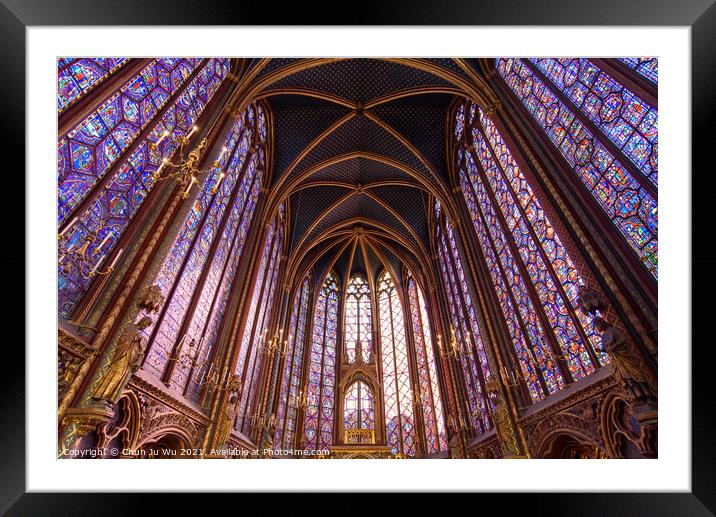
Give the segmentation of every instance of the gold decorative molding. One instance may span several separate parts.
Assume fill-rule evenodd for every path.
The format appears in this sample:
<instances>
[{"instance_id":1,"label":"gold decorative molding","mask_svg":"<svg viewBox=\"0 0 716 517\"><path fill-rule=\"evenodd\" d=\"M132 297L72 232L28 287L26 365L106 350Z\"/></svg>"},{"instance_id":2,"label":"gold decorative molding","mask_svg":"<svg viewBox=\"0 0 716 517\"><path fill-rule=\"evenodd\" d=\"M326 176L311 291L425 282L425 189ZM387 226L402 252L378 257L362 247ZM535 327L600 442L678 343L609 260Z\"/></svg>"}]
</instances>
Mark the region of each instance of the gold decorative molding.
<instances>
[{"instance_id":1,"label":"gold decorative molding","mask_svg":"<svg viewBox=\"0 0 716 517\"><path fill-rule=\"evenodd\" d=\"M344 442L346 445L365 444L375 444L375 429L349 429L344 431Z\"/></svg>"},{"instance_id":2,"label":"gold decorative molding","mask_svg":"<svg viewBox=\"0 0 716 517\"><path fill-rule=\"evenodd\" d=\"M64 439L59 443L58 457L62 458L66 456L67 451L77 446L82 438L92 432L99 432L111 419L113 412L106 408L90 407L88 408L71 408L66 412L61 421L61 425L67 430Z\"/></svg>"},{"instance_id":3,"label":"gold decorative molding","mask_svg":"<svg viewBox=\"0 0 716 517\"><path fill-rule=\"evenodd\" d=\"M139 395L143 395L146 400L153 399L167 408L167 409L184 415L198 425L205 427L209 425L209 419L202 411L197 408L193 407L188 402L182 402L180 398L168 391L167 387L159 387L149 380L144 378L141 370L131 377L128 386L136 391Z\"/></svg>"}]
</instances>

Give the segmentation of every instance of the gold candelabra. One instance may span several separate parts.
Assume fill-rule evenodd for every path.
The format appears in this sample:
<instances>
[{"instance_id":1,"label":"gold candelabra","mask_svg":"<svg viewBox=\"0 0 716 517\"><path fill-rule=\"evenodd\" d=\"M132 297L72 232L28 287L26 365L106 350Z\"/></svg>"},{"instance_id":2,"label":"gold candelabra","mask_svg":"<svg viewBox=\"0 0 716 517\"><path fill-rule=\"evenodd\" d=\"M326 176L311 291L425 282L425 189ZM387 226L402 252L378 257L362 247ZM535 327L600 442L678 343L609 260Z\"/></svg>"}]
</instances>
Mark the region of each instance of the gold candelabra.
<instances>
[{"instance_id":1,"label":"gold candelabra","mask_svg":"<svg viewBox=\"0 0 716 517\"><path fill-rule=\"evenodd\" d=\"M185 156L185 149L191 137L199 128L195 124L186 136L181 137L178 151L179 159L177 163L170 161L168 157L163 157L159 167L153 174L153 178L158 182L168 179L174 179L176 183L185 187L182 197L186 200L194 186L198 183L199 176L219 168L219 179L210 192L216 194L226 174L220 163L228 152L228 148L224 146L218 158L212 163L211 167L204 169L199 169L196 165L207 144L207 138L202 139L198 145ZM156 142L148 144L152 150L157 150L165 138L169 137L170 133L165 130L160 138Z\"/></svg>"},{"instance_id":2,"label":"gold candelabra","mask_svg":"<svg viewBox=\"0 0 716 517\"><path fill-rule=\"evenodd\" d=\"M294 408L298 410L304 410L307 406L307 392L303 387L299 391L298 395L294 394L290 395L289 400L289 406Z\"/></svg>"},{"instance_id":3,"label":"gold candelabra","mask_svg":"<svg viewBox=\"0 0 716 517\"><path fill-rule=\"evenodd\" d=\"M217 392L235 390L238 396L240 396L242 389L242 383L238 375L235 375L230 382L226 382L221 385L218 372L212 363L207 372L204 373L198 382L199 387L207 386L207 392L211 395ZM202 363L203 366L206 363Z\"/></svg>"},{"instance_id":4,"label":"gold candelabra","mask_svg":"<svg viewBox=\"0 0 716 517\"><path fill-rule=\"evenodd\" d=\"M177 360L186 368L196 368L198 364L198 357L204 337L199 341L198 345L194 338L191 339L188 345L188 352L182 351L183 345L187 337L187 332L181 339L177 347L179 352ZM203 369L204 362L200 365Z\"/></svg>"},{"instance_id":5,"label":"gold candelabra","mask_svg":"<svg viewBox=\"0 0 716 517\"><path fill-rule=\"evenodd\" d=\"M545 356L548 361L556 361L561 358L566 361L568 361L572 358L570 353L564 354L555 354L551 349L544 341L544 339L540 337L541 353ZM527 347L527 350L532 360L535 365L540 366L541 364L537 358L534 352L531 348Z\"/></svg>"},{"instance_id":6,"label":"gold candelabra","mask_svg":"<svg viewBox=\"0 0 716 517\"><path fill-rule=\"evenodd\" d=\"M474 412L470 411L467 419L459 410L457 419L453 415L449 415L448 417L450 424L454 429L458 430L463 433L477 431L478 429L473 423L476 419Z\"/></svg>"},{"instance_id":7,"label":"gold candelabra","mask_svg":"<svg viewBox=\"0 0 716 517\"><path fill-rule=\"evenodd\" d=\"M58 265L62 267L62 271L67 274L74 269L78 270L81 276L86 279L109 274L113 271L116 264L124 250L121 248L108 268L102 270L101 265L107 257L107 252L101 252L105 245L115 233L109 230L100 244L95 245L105 225L105 221L101 221L96 230L88 230L81 247L75 248L74 242L66 247L60 246L58 261ZM65 235L74 226L78 219L76 216L58 235L58 241L62 242Z\"/></svg>"},{"instance_id":8,"label":"gold candelabra","mask_svg":"<svg viewBox=\"0 0 716 517\"><path fill-rule=\"evenodd\" d=\"M271 357L278 353L280 357L284 357L288 351L288 343L292 336L289 334L288 338L283 339L283 328L274 334L274 335L270 340L266 341L266 332L261 336L259 346L260 351Z\"/></svg>"},{"instance_id":9,"label":"gold candelabra","mask_svg":"<svg viewBox=\"0 0 716 517\"><path fill-rule=\"evenodd\" d=\"M450 329L450 341L448 345L447 349L443 346L442 339L440 335L438 335L438 344L441 355L448 357L452 357L459 359L463 356L469 353L464 344L460 345L457 340L454 327L451 324ZM468 331L468 340L470 336Z\"/></svg>"},{"instance_id":10,"label":"gold candelabra","mask_svg":"<svg viewBox=\"0 0 716 517\"><path fill-rule=\"evenodd\" d=\"M214 368L214 363L210 364L208 370L206 369L208 358L200 362L198 358L204 338L203 335L198 345L193 337L188 345L188 353L181 350L183 342L186 340L187 334L185 333L178 345L178 353L175 361L180 362L185 369L195 370L198 369L202 373L196 384L201 388L207 387L207 393L213 394L219 391L225 391L233 389L240 393L242 386L239 376L235 375L230 382L221 383L218 369Z\"/></svg>"},{"instance_id":11,"label":"gold candelabra","mask_svg":"<svg viewBox=\"0 0 716 517\"><path fill-rule=\"evenodd\" d=\"M460 426L461 430L472 432L475 431L479 431L478 427L473 424L478 418L474 410L468 410L468 414L466 418L461 415L459 415L460 422Z\"/></svg>"},{"instance_id":12,"label":"gold candelabra","mask_svg":"<svg viewBox=\"0 0 716 517\"><path fill-rule=\"evenodd\" d=\"M276 417L273 414L269 416L262 414L257 413L255 414L245 414L238 417L243 421L248 421L252 429L258 429L259 431L270 428L274 422Z\"/></svg>"},{"instance_id":13,"label":"gold candelabra","mask_svg":"<svg viewBox=\"0 0 716 517\"><path fill-rule=\"evenodd\" d=\"M500 369L500 375L503 385L509 388L515 387L519 384L520 376L520 372L516 369L512 370L508 370L504 365Z\"/></svg>"},{"instance_id":14,"label":"gold candelabra","mask_svg":"<svg viewBox=\"0 0 716 517\"><path fill-rule=\"evenodd\" d=\"M194 185L198 184L200 175L219 169L219 178L210 193L216 194L226 174L220 163L229 151L225 145L216 161L215 160L210 168L199 169L196 165L207 144L206 137L186 155L185 150L191 138L199 128L195 124L186 135L180 138L180 145L178 151L179 159L177 163L170 161L168 157L163 157L159 166L153 174L153 178L157 182L172 178L179 184L185 187L181 197L187 199ZM105 225L103 220L96 230L88 230L83 242L77 249L74 242L68 246L60 246L58 263L65 275L74 269L78 270L81 276L87 279L112 273L117 262L125 250L121 248L114 258L110 266L104 269L100 267L109 252L101 253L104 247L115 232L109 231L99 245L95 245ZM170 136L170 132L166 129L156 142L149 142L150 150L157 151L161 143ZM62 241L64 236L78 221L78 217L74 217L58 236L58 241Z\"/></svg>"}]
</instances>

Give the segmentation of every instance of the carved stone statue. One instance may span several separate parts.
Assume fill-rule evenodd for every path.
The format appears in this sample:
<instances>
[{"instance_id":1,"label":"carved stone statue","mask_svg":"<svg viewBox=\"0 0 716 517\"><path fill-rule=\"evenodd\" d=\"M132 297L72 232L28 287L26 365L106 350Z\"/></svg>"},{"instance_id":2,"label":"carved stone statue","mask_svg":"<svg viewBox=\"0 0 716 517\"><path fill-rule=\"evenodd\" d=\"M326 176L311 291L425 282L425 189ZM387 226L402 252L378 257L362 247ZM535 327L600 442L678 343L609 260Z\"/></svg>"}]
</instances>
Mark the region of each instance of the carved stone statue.
<instances>
[{"instance_id":1,"label":"carved stone statue","mask_svg":"<svg viewBox=\"0 0 716 517\"><path fill-rule=\"evenodd\" d=\"M239 375L234 375L228 387L228 392L219 416L217 424L215 443L217 447L221 447L227 444L229 439L234 422L238 405L241 389L241 383Z\"/></svg>"},{"instance_id":2,"label":"carved stone statue","mask_svg":"<svg viewBox=\"0 0 716 517\"><path fill-rule=\"evenodd\" d=\"M118 400L125 385L129 378L139 367L143 358L147 341L140 333L152 323L152 319L145 315L137 322L129 326L120 336L109 367L98 383L92 394L92 399L105 401L111 405Z\"/></svg>"},{"instance_id":3,"label":"carved stone statue","mask_svg":"<svg viewBox=\"0 0 716 517\"><path fill-rule=\"evenodd\" d=\"M645 401L653 399L653 394L643 370L643 367L639 359L631 350L622 331L610 324L598 315L594 320L595 327L601 334L603 346L610 356L614 374L624 390L627 396L636 401Z\"/></svg>"}]
</instances>

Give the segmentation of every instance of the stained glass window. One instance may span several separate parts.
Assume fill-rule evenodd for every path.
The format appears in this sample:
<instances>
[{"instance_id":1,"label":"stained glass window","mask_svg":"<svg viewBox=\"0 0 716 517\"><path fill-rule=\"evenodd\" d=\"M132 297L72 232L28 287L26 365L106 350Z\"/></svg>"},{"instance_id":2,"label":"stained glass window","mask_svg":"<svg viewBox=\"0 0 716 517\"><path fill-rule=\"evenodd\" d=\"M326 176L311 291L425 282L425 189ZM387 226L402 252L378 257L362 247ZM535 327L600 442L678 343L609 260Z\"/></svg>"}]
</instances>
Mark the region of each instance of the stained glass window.
<instances>
[{"instance_id":1,"label":"stained glass window","mask_svg":"<svg viewBox=\"0 0 716 517\"><path fill-rule=\"evenodd\" d=\"M355 363L357 347L362 350L362 361L367 364L372 353L372 336L370 290L367 280L361 275L356 275L350 280L347 290L345 317L345 343L346 355L348 363Z\"/></svg>"},{"instance_id":2,"label":"stained glass window","mask_svg":"<svg viewBox=\"0 0 716 517\"><path fill-rule=\"evenodd\" d=\"M577 305L578 287L584 283L523 173L495 126L482 110L471 103L465 110L471 114L465 125L470 128L471 146L467 148L459 142L461 159L458 165L462 191L510 333L520 367L533 399L538 400L565 387L565 374L570 382L592 373L609 360L589 318L573 308ZM558 360L563 362L566 368L559 368Z\"/></svg>"},{"instance_id":3,"label":"stained glass window","mask_svg":"<svg viewBox=\"0 0 716 517\"><path fill-rule=\"evenodd\" d=\"M357 381L350 385L346 392L344 399L344 430L365 429L374 429L375 422L374 413L374 399L372 391L368 385L361 381Z\"/></svg>"},{"instance_id":4,"label":"stained glass window","mask_svg":"<svg viewBox=\"0 0 716 517\"><path fill-rule=\"evenodd\" d=\"M305 445L307 449L330 448L333 442L334 396L336 381L336 354L339 296L339 285L334 274L329 272L321 288L315 305L309 364L307 387L307 402L304 425Z\"/></svg>"},{"instance_id":5,"label":"stained glass window","mask_svg":"<svg viewBox=\"0 0 716 517\"><path fill-rule=\"evenodd\" d=\"M219 180L219 169L210 174L193 203L173 244L153 282L159 286L165 297L165 305L155 324L147 330L151 338L143 369L159 377L170 376L165 380L180 391L190 387L192 399L198 397L202 378L208 375L205 364L217 335L230 289L262 183L264 160L261 152L248 155L253 132L248 122L248 112L255 110L253 106L229 128L223 147L228 149L219 163L226 172L226 177L214 194L213 190ZM165 372L170 360L174 362L171 372ZM184 360L177 361L183 354Z\"/></svg>"},{"instance_id":6,"label":"stained glass window","mask_svg":"<svg viewBox=\"0 0 716 517\"><path fill-rule=\"evenodd\" d=\"M298 407L303 403L303 392L301 388L302 369L311 284L310 277L306 276L303 281L300 288L295 297L288 332L288 350L286 355L282 378L277 415L277 429L274 444L275 448L287 449L293 446L296 431Z\"/></svg>"},{"instance_id":7,"label":"stained glass window","mask_svg":"<svg viewBox=\"0 0 716 517\"><path fill-rule=\"evenodd\" d=\"M104 101L65 135L59 141L59 168L58 172L59 194L58 210L60 223L66 221L71 209L78 204L107 172L120 154L128 148L143 129L155 122L156 115L168 102L173 94L185 84L186 80L202 63L202 59L182 59L165 61L153 60L135 76L129 79L119 90ZM124 166L131 167L131 163Z\"/></svg>"},{"instance_id":8,"label":"stained glass window","mask_svg":"<svg viewBox=\"0 0 716 517\"><path fill-rule=\"evenodd\" d=\"M426 444L426 450L428 454L447 449L447 438L436 367L436 360L426 306L422 291L411 275L408 279L408 289L412 328L414 340L419 383L419 404L422 410Z\"/></svg>"},{"instance_id":9,"label":"stained glass window","mask_svg":"<svg viewBox=\"0 0 716 517\"><path fill-rule=\"evenodd\" d=\"M236 373L242 375L242 388L237 421L237 429L247 436L251 434L255 426L254 413L257 403L260 377L266 348L271 339L279 340L279 335L271 336L266 332L270 324L272 312L275 306L275 296L284 236L284 219L283 204L276 219L272 224L265 242L260 274L257 279L250 304L250 311L244 331Z\"/></svg>"},{"instance_id":10,"label":"stained glass window","mask_svg":"<svg viewBox=\"0 0 716 517\"><path fill-rule=\"evenodd\" d=\"M155 183L153 176L163 157L170 156L178 147L181 138L187 134L219 87L229 70L229 59L190 60L165 58L151 63L69 132L58 139L58 214L62 236L60 247L79 248L92 231L99 235L87 251L91 268L108 260L122 234ZM89 287L92 280L75 268L65 272L62 265L58 268L59 313L63 317L68 318ZM165 130L170 133L154 150L148 143L158 141Z\"/></svg>"},{"instance_id":11,"label":"stained glass window","mask_svg":"<svg viewBox=\"0 0 716 517\"><path fill-rule=\"evenodd\" d=\"M631 58L619 58L619 60L653 83L654 85L658 85L658 58L652 57L635 57Z\"/></svg>"},{"instance_id":12,"label":"stained glass window","mask_svg":"<svg viewBox=\"0 0 716 517\"><path fill-rule=\"evenodd\" d=\"M396 287L388 271L384 271L379 278L377 291L379 314L382 357L386 431L387 443L391 448L391 452L414 456L416 451L413 394L411 386L408 353L406 340L403 307Z\"/></svg>"},{"instance_id":13,"label":"stained glass window","mask_svg":"<svg viewBox=\"0 0 716 517\"><path fill-rule=\"evenodd\" d=\"M469 420L465 424L478 435L491 429L488 406L485 397L485 384L492 378L484 348L482 334L471 295L471 290L464 272L462 259L457 247L451 225L442 214L440 204L436 201L435 210L435 226L440 267L446 294L451 325L450 335L441 338L440 345L445 352L458 355L463 375Z\"/></svg>"},{"instance_id":14,"label":"stained glass window","mask_svg":"<svg viewBox=\"0 0 716 517\"><path fill-rule=\"evenodd\" d=\"M58 72L58 111L64 111L81 96L93 89L127 62L128 58L62 58L57 60Z\"/></svg>"},{"instance_id":15,"label":"stained glass window","mask_svg":"<svg viewBox=\"0 0 716 517\"><path fill-rule=\"evenodd\" d=\"M656 277L658 261L658 216L656 196L657 170L657 111L587 61L574 60L544 61L537 65L528 60L497 58L497 70L572 168L579 179L624 237L646 268ZM550 72L549 79L543 68Z\"/></svg>"},{"instance_id":16,"label":"stained glass window","mask_svg":"<svg viewBox=\"0 0 716 517\"><path fill-rule=\"evenodd\" d=\"M544 58L545 59L530 59L551 83L564 93L565 97L591 121L643 175L656 185L658 184L658 111L633 93L604 71L600 69L587 59L566 59Z\"/></svg>"}]
</instances>

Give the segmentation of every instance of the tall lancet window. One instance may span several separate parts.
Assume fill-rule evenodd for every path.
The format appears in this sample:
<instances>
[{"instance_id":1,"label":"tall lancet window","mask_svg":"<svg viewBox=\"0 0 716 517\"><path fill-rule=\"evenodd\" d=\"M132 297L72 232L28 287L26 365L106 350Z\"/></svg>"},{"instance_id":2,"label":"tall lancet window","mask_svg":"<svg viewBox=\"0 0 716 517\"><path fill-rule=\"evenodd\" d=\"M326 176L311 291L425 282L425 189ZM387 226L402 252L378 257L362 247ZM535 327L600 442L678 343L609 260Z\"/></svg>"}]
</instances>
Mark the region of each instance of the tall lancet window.
<instances>
[{"instance_id":1,"label":"tall lancet window","mask_svg":"<svg viewBox=\"0 0 716 517\"><path fill-rule=\"evenodd\" d=\"M347 390L344 399L344 430L367 429L374 429L375 422L374 407L374 399L372 391L368 385L361 381L355 381Z\"/></svg>"},{"instance_id":2,"label":"tall lancet window","mask_svg":"<svg viewBox=\"0 0 716 517\"><path fill-rule=\"evenodd\" d=\"M334 273L329 273L321 287L315 307L310 355L304 428L305 438L305 446L310 449L328 448L333 444L334 396L336 381L336 357L339 291L339 285Z\"/></svg>"},{"instance_id":3,"label":"tall lancet window","mask_svg":"<svg viewBox=\"0 0 716 517\"><path fill-rule=\"evenodd\" d=\"M447 438L436 366L436 359L426 306L422 291L411 274L408 278L408 288L409 302L418 374L420 401L425 431L427 453L433 453L443 450L447 450Z\"/></svg>"},{"instance_id":4,"label":"tall lancet window","mask_svg":"<svg viewBox=\"0 0 716 517\"><path fill-rule=\"evenodd\" d=\"M415 437L415 421L405 329L404 313L399 293L387 269L379 276L377 291L379 313L383 374L386 432L387 442L394 454L399 453L411 456L415 455L416 450Z\"/></svg>"},{"instance_id":5,"label":"tall lancet window","mask_svg":"<svg viewBox=\"0 0 716 517\"><path fill-rule=\"evenodd\" d=\"M463 266L463 262L456 243L452 227L443 213L440 204L436 201L435 218L436 243L441 271L446 294L451 325L450 334L442 339L440 345L445 352L458 356L464 379L465 397L468 406L469 422L464 422L465 426L471 428L475 434L481 434L491 429L488 407L485 396L486 391L485 387L491 376L477 315Z\"/></svg>"},{"instance_id":6,"label":"tall lancet window","mask_svg":"<svg viewBox=\"0 0 716 517\"><path fill-rule=\"evenodd\" d=\"M583 314L575 310L578 286L583 282L559 237L502 137L485 113L473 104L469 104L457 114L472 144L467 148L459 136L458 152L460 183L475 230L504 314L521 370L533 399L538 400L563 388L567 383L593 373L608 360L590 320Z\"/></svg>"},{"instance_id":7,"label":"tall lancet window","mask_svg":"<svg viewBox=\"0 0 716 517\"><path fill-rule=\"evenodd\" d=\"M271 340L281 341L282 335L268 335L267 330L270 326L272 313L275 306L275 295L279 276L284 237L284 207L280 204L277 215L269 227L264 243L258 275L256 279L245 325L235 373L241 376L242 386L236 428L245 435L249 436L253 430L254 421L250 418L256 407L256 399L259 389L260 374L262 367L262 360L266 357L265 350Z\"/></svg>"},{"instance_id":8,"label":"tall lancet window","mask_svg":"<svg viewBox=\"0 0 716 517\"><path fill-rule=\"evenodd\" d=\"M587 59L500 59L496 63L499 73L539 125L598 204L621 233L647 270L657 277L658 253L658 224L657 201L658 167L658 113L656 107L651 106Z\"/></svg>"},{"instance_id":9,"label":"tall lancet window","mask_svg":"<svg viewBox=\"0 0 716 517\"><path fill-rule=\"evenodd\" d=\"M190 59L165 58L153 60L116 90L108 90L98 102L97 107L71 128L61 128L58 137L58 215L60 247L78 249L92 232L97 236L86 251L91 267L109 265L124 249L116 246L120 238L155 184L153 174L159 167L163 157L170 157L178 149L181 139L190 132L228 73L230 65L230 59ZM68 319L89 288L92 280L86 271L60 264L58 275L59 314Z\"/></svg>"},{"instance_id":10,"label":"tall lancet window","mask_svg":"<svg viewBox=\"0 0 716 517\"><path fill-rule=\"evenodd\" d=\"M151 340L143 368L195 401L199 400L206 377L210 375L211 353L219 331L256 203L263 181L265 159L262 149L252 153L250 148L261 140L260 132L255 129L256 110L262 109L254 104L248 108L242 117L229 127L223 144L227 150L219 162L226 172L226 177L214 192L220 179L218 170L210 174L190 209L170 250L153 281L159 286L166 300L155 325L146 330Z\"/></svg>"},{"instance_id":11,"label":"tall lancet window","mask_svg":"<svg viewBox=\"0 0 716 517\"><path fill-rule=\"evenodd\" d=\"M347 361L351 363L355 362L357 350L360 349L362 361L368 364L372 351L371 298L369 284L363 275L356 275L350 281L347 289L345 319L345 344Z\"/></svg>"},{"instance_id":12,"label":"tall lancet window","mask_svg":"<svg viewBox=\"0 0 716 517\"><path fill-rule=\"evenodd\" d=\"M303 401L303 393L301 389L302 370L311 285L311 278L307 274L295 296L288 333L288 351L285 357L277 416L277 425L274 446L279 449L287 449L294 445L294 439L297 426L297 409Z\"/></svg>"}]
</instances>

